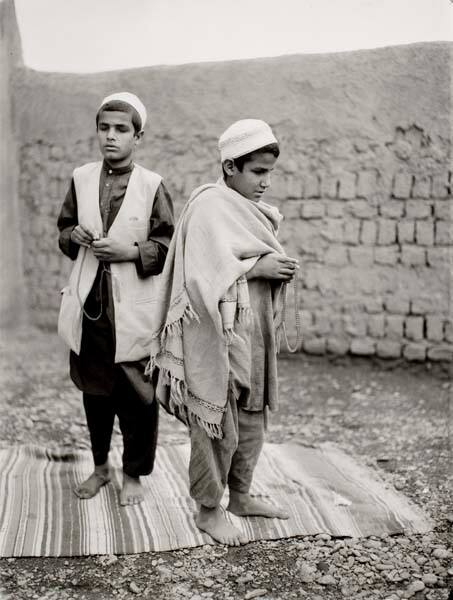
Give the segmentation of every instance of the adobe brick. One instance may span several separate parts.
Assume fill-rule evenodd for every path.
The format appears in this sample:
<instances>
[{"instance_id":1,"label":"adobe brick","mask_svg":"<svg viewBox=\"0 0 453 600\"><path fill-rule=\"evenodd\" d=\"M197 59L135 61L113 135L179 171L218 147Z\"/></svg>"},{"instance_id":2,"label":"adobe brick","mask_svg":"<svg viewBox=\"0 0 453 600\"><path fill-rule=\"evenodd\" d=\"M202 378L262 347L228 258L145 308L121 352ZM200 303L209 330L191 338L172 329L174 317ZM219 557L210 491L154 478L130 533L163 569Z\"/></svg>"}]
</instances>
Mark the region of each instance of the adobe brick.
<instances>
[{"instance_id":1,"label":"adobe brick","mask_svg":"<svg viewBox=\"0 0 453 600\"><path fill-rule=\"evenodd\" d=\"M389 201L381 204L379 208L380 214L385 217L393 218L397 219L402 217L404 213L405 208L405 204L404 200L399 200L392 198L394 199L389 199Z\"/></svg>"},{"instance_id":2,"label":"adobe brick","mask_svg":"<svg viewBox=\"0 0 453 600\"><path fill-rule=\"evenodd\" d=\"M328 337L327 340L327 352L337 355L345 355L349 350L350 346L350 342L347 338L339 337Z\"/></svg>"},{"instance_id":3,"label":"adobe brick","mask_svg":"<svg viewBox=\"0 0 453 600\"><path fill-rule=\"evenodd\" d=\"M290 175L286 181L286 198L299 199L304 197L304 182L297 176Z\"/></svg>"},{"instance_id":4,"label":"adobe brick","mask_svg":"<svg viewBox=\"0 0 453 600\"><path fill-rule=\"evenodd\" d=\"M408 266L418 266L426 264L426 250L423 248L412 246L402 245L401 262Z\"/></svg>"},{"instance_id":5,"label":"adobe brick","mask_svg":"<svg viewBox=\"0 0 453 600\"><path fill-rule=\"evenodd\" d=\"M434 200L434 214L436 219L451 221L453 217L453 206L450 200Z\"/></svg>"},{"instance_id":6,"label":"adobe brick","mask_svg":"<svg viewBox=\"0 0 453 600\"><path fill-rule=\"evenodd\" d=\"M441 221L437 220L435 223L435 240L437 245L451 245L453 238L453 227L451 223L447 221Z\"/></svg>"},{"instance_id":7,"label":"adobe brick","mask_svg":"<svg viewBox=\"0 0 453 600\"><path fill-rule=\"evenodd\" d=\"M429 348L427 354L429 359L435 361L446 361L451 362L453 358L453 345L443 344L445 345L441 345Z\"/></svg>"},{"instance_id":8,"label":"adobe brick","mask_svg":"<svg viewBox=\"0 0 453 600\"><path fill-rule=\"evenodd\" d=\"M330 329L330 322L327 314L319 311L314 312L314 323L312 327L312 330L316 335L321 336L327 333L329 333Z\"/></svg>"},{"instance_id":9,"label":"adobe brick","mask_svg":"<svg viewBox=\"0 0 453 600\"><path fill-rule=\"evenodd\" d=\"M413 180L413 175L405 172L400 172L395 175L393 182L393 189L392 193L393 197L405 199L410 197L412 188Z\"/></svg>"},{"instance_id":10,"label":"adobe brick","mask_svg":"<svg viewBox=\"0 0 453 600\"><path fill-rule=\"evenodd\" d=\"M368 324L367 329L370 336L374 338L380 338L384 336L385 325L384 316L383 314L376 314L368 316Z\"/></svg>"},{"instance_id":11,"label":"adobe brick","mask_svg":"<svg viewBox=\"0 0 453 600\"><path fill-rule=\"evenodd\" d=\"M402 346L400 342L395 341L391 340L383 339L377 342L376 347L376 352L379 357L384 358L399 358L401 355Z\"/></svg>"},{"instance_id":12,"label":"adobe brick","mask_svg":"<svg viewBox=\"0 0 453 600\"><path fill-rule=\"evenodd\" d=\"M429 198L431 194L432 180L431 176L425 175L415 175L413 188L412 193L413 198Z\"/></svg>"},{"instance_id":13,"label":"adobe brick","mask_svg":"<svg viewBox=\"0 0 453 600\"><path fill-rule=\"evenodd\" d=\"M344 243L356 245L359 241L360 227L360 221L357 219L349 219L344 222L343 229L343 239Z\"/></svg>"},{"instance_id":14,"label":"adobe brick","mask_svg":"<svg viewBox=\"0 0 453 600\"><path fill-rule=\"evenodd\" d=\"M396 221L389 219L380 219L378 226L378 236L377 243L380 245L388 245L392 244L396 242Z\"/></svg>"},{"instance_id":15,"label":"adobe brick","mask_svg":"<svg viewBox=\"0 0 453 600\"><path fill-rule=\"evenodd\" d=\"M403 337L404 325L404 319L402 316L392 315L387 315L385 318L385 333L387 338L394 339L400 339Z\"/></svg>"},{"instance_id":16,"label":"adobe brick","mask_svg":"<svg viewBox=\"0 0 453 600\"><path fill-rule=\"evenodd\" d=\"M423 339L424 335L424 321L423 317L419 316L408 316L405 321L405 337L411 340L415 341L419 341Z\"/></svg>"},{"instance_id":17,"label":"adobe brick","mask_svg":"<svg viewBox=\"0 0 453 600\"><path fill-rule=\"evenodd\" d=\"M437 198L446 198L449 194L449 175L448 171L443 173L440 173L433 175L432 182L432 189L431 193L432 197Z\"/></svg>"},{"instance_id":18,"label":"adobe brick","mask_svg":"<svg viewBox=\"0 0 453 600\"><path fill-rule=\"evenodd\" d=\"M345 316L345 331L349 334L356 337L363 337L366 335L367 327L367 317L365 314L357 313L355 314L350 314Z\"/></svg>"},{"instance_id":19,"label":"adobe brick","mask_svg":"<svg viewBox=\"0 0 453 600\"><path fill-rule=\"evenodd\" d=\"M356 266L363 267L371 266L374 261L374 249L370 247L351 247L348 251L350 260L352 264Z\"/></svg>"},{"instance_id":20,"label":"adobe brick","mask_svg":"<svg viewBox=\"0 0 453 600\"><path fill-rule=\"evenodd\" d=\"M303 344L303 348L306 353L320 355L325 354L326 350L326 339L322 338L313 337L313 338L304 339Z\"/></svg>"},{"instance_id":21,"label":"adobe brick","mask_svg":"<svg viewBox=\"0 0 453 600\"><path fill-rule=\"evenodd\" d=\"M360 235L360 239L361 243L365 245L374 246L376 242L377 230L377 226L374 220L363 220L362 223Z\"/></svg>"},{"instance_id":22,"label":"adobe brick","mask_svg":"<svg viewBox=\"0 0 453 600\"><path fill-rule=\"evenodd\" d=\"M447 342L452 343L453 343L453 321L449 320L445 322L444 333L444 337Z\"/></svg>"},{"instance_id":23,"label":"adobe brick","mask_svg":"<svg viewBox=\"0 0 453 600\"><path fill-rule=\"evenodd\" d=\"M406 200L406 217L409 218L422 219L430 217L432 214L432 209L431 202L424 200Z\"/></svg>"},{"instance_id":24,"label":"adobe brick","mask_svg":"<svg viewBox=\"0 0 453 600\"><path fill-rule=\"evenodd\" d=\"M360 171L358 175L356 196L360 198L368 198L376 193L377 187L378 176L376 171Z\"/></svg>"},{"instance_id":25,"label":"adobe brick","mask_svg":"<svg viewBox=\"0 0 453 600\"><path fill-rule=\"evenodd\" d=\"M435 314L439 312L439 297L425 296L416 296L411 302L410 312L415 315L422 315Z\"/></svg>"},{"instance_id":26,"label":"adobe brick","mask_svg":"<svg viewBox=\"0 0 453 600\"><path fill-rule=\"evenodd\" d=\"M327 215L329 217L335 218L339 218L343 217L345 209L345 205L343 201L331 200L326 203Z\"/></svg>"},{"instance_id":27,"label":"adobe brick","mask_svg":"<svg viewBox=\"0 0 453 600\"><path fill-rule=\"evenodd\" d=\"M410 243L414 242L415 226L415 222L412 220L405 220L397 223L397 236L399 244Z\"/></svg>"},{"instance_id":28,"label":"adobe brick","mask_svg":"<svg viewBox=\"0 0 453 600\"><path fill-rule=\"evenodd\" d=\"M439 269L449 269L453 262L453 247L433 247L427 249L427 262L429 266Z\"/></svg>"},{"instance_id":29,"label":"adobe brick","mask_svg":"<svg viewBox=\"0 0 453 600\"><path fill-rule=\"evenodd\" d=\"M288 200L283 203L281 211L283 215L286 219L299 219L301 215L301 202L296 200Z\"/></svg>"},{"instance_id":30,"label":"adobe brick","mask_svg":"<svg viewBox=\"0 0 453 600\"><path fill-rule=\"evenodd\" d=\"M416 239L417 244L428 246L432 246L434 243L434 224L432 220L416 221L415 225Z\"/></svg>"},{"instance_id":31,"label":"adobe brick","mask_svg":"<svg viewBox=\"0 0 453 600\"><path fill-rule=\"evenodd\" d=\"M356 355L374 355L375 351L376 344L374 340L369 338L356 338L351 341L350 352Z\"/></svg>"},{"instance_id":32,"label":"adobe brick","mask_svg":"<svg viewBox=\"0 0 453 600\"><path fill-rule=\"evenodd\" d=\"M380 313L383 308L383 303L382 299L378 296L368 296L363 298L363 305L367 313L372 314Z\"/></svg>"},{"instance_id":33,"label":"adobe brick","mask_svg":"<svg viewBox=\"0 0 453 600\"><path fill-rule=\"evenodd\" d=\"M394 245L392 246L388 246L376 247L374 255L375 257L375 261L377 264L394 265L398 264L399 256L399 246Z\"/></svg>"},{"instance_id":34,"label":"adobe brick","mask_svg":"<svg viewBox=\"0 0 453 600\"><path fill-rule=\"evenodd\" d=\"M403 346L403 355L407 360L412 361L424 361L426 357L426 347L424 344L410 343Z\"/></svg>"},{"instance_id":35,"label":"adobe brick","mask_svg":"<svg viewBox=\"0 0 453 600\"><path fill-rule=\"evenodd\" d=\"M339 197L343 199L350 199L355 198L356 194L356 187L357 175L354 173L344 172L339 175Z\"/></svg>"},{"instance_id":36,"label":"adobe brick","mask_svg":"<svg viewBox=\"0 0 453 600\"><path fill-rule=\"evenodd\" d=\"M282 204L281 211L285 219L299 219L300 215L301 203L296 200L288 200Z\"/></svg>"},{"instance_id":37,"label":"adobe brick","mask_svg":"<svg viewBox=\"0 0 453 600\"><path fill-rule=\"evenodd\" d=\"M339 244L332 244L327 250L325 254L324 259L326 264L331 265L342 266L348 264L348 258L347 249L343 246Z\"/></svg>"},{"instance_id":38,"label":"adobe brick","mask_svg":"<svg viewBox=\"0 0 453 600\"><path fill-rule=\"evenodd\" d=\"M377 215L377 207L367 200L359 199L355 199L353 200L349 200L347 204L349 212L354 216L358 218L364 218L362 219L372 218Z\"/></svg>"},{"instance_id":39,"label":"adobe brick","mask_svg":"<svg viewBox=\"0 0 453 600\"><path fill-rule=\"evenodd\" d=\"M343 242L343 224L342 220L338 219L326 219L323 224L321 235L326 239L333 242Z\"/></svg>"},{"instance_id":40,"label":"adobe brick","mask_svg":"<svg viewBox=\"0 0 453 600\"><path fill-rule=\"evenodd\" d=\"M318 174L306 174L304 177L304 190L306 198L320 198L320 180Z\"/></svg>"},{"instance_id":41,"label":"adobe brick","mask_svg":"<svg viewBox=\"0 0 453 600\"><path fill-rule=\"evenodd\" d=\"M325 211L325 207L323 202L318 200L306 200L301 203L301 214L302 218L310 219L319 218L323 218Z\"/></svg>"},{"instance_id":42,"label":"adobe brick","mask_svg":"<svg viewBox=\"0 0 453 600\"><path fill-rule=\"evenodd\" d=\"M401 296L396 295L394 296L390 296L386 298L384 304L386 311L393 314L397 314L404 315L408 314L410 310L410 306L409 299L405 298Z\"/></svg>"},{"instance_id":43,"label":"adobe brick","mask_svg":"<svg viewBox=\"0 0 453 600\"><path fill-rule=\"evenodd\" d=\"M438 316L434 315L430 315L426 317L426 326L427 338L432 341L442 341L444 337L444 319Z\"/></svg>"},{"instance_id":44,"label":"adobe brick","mask_svg":"<svg viewBox=\"0 0 453 600\"><path fill-rule=\"evenodd\" d=\"M337 192L337 177L334 175L326 173L322 173L321 176L321 196L328 198L334 198L338 197Z\"/></svg>"}]
</instances>

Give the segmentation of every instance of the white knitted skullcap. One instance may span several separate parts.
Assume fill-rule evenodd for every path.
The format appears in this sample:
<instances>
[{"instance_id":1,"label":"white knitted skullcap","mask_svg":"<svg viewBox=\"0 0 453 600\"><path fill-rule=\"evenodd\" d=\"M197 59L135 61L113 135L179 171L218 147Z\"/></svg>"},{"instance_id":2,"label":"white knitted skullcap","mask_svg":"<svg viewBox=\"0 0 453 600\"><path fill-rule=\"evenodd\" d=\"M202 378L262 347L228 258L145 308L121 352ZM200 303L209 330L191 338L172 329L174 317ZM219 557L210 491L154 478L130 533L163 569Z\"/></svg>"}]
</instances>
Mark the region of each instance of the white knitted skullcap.
<instances>
[{"instance_id":1,"label":"white knitted skullcap","mask_svg":"<svg viewBox=\"0 0 453 600\"><path fill-rule=\"evenodd\" d=\"M126 103L133 107L137 112L141 120L141 129L144 129L147 118L147 113L145 107L139 98L135 95L131 93L127 92L121 92L117 93L114 93L104 98L98 110L100 110L103 106L109 102L116 101L121 101Z\"/></svg>"},{"instance_id":2,"label":"white knitted skullcap","mask_svg":"<svg viewBox=\"0 0 453 600\"><path fill-rule=\"evenodd\" d=\"M222 162L227 159L234 159L259 149L269 144L278 143L273 133L271 128L266 122L256 119L244 119L236 122L226 129L219 139L218 145L220 152Z\"/></svg>"}]
</instances>

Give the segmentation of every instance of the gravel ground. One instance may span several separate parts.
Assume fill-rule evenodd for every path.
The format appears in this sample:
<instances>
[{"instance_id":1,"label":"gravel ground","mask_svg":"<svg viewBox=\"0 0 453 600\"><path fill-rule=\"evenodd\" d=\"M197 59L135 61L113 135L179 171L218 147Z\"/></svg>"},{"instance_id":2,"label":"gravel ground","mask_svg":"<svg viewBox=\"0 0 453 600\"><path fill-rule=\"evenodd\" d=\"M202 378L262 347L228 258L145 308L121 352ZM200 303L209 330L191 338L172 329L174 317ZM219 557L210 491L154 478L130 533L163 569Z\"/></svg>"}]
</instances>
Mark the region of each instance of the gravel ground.
<instances>
[{"instance_id":1,"label":"gravel ground","mask_svg":"<svg viewBox=\"0 0 453 600\"><path fill-rule=\"evenodd\" d=\"M451 386L448 370L440 365L407 365L399 362L295 356L280 359L281 410L272 416L267 439L271 442L295 441L308 444L332 441L379 472L380 476L425 509L436 524L431 534L360 539L332 539L326 534L273 541L254 542L240 548L230 548L219 545L163 553L62 559L46 558L0 559L0 600L110 600L115 598L153 600L253 599L274 600L305 599L396 600L403 598L447 600L453 585L452 427ZM67 352L55 335L34 331L21 331L13 337L3 332L0 344L2 353L0 411L0 446L30 443L51 446L89 447L79 393L73 387L67 374ZM168 417L162 414L160 444L187 441L185 429Z\"/></svg>"}]
</instances>

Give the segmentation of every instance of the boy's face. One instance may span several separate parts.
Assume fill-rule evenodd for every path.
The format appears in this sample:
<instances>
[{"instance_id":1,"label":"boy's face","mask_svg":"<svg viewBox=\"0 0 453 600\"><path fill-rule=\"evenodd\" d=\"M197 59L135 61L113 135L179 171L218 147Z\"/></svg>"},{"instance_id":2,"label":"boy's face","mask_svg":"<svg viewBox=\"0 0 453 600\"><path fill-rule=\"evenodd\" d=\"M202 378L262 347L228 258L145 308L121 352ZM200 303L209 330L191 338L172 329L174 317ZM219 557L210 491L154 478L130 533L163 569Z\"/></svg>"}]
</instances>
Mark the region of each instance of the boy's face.
<instances>
[{"instance_id":1,"label":"boy's face","mask_svg":"<svg viewBox=\"0 0 453 600\"><path fill-rule=\"evenodd\" d=\"M135 147L140 141L142 136L141 132L136 134L134 128L131 115L125 112L117 111L102 111L99 115L98 121L97 134L100 150L105 159L111 164L119 167L128 165L131 159Z\"/></svg>"},{"instance_id":2,"label":"boy's face","mask_svg":"<svg viewBox=\"0 0 453 600\"><path fill-rule=\"evenodd\" d=\"M277 159L272 153L258 153L251 154L252 160L244 163L242 172L232 161L225 161L224 168L228 176L226 183L230 187L248 199L254 201L259 201L271 184L271 174Z\"/></svg>"}]
</instances>

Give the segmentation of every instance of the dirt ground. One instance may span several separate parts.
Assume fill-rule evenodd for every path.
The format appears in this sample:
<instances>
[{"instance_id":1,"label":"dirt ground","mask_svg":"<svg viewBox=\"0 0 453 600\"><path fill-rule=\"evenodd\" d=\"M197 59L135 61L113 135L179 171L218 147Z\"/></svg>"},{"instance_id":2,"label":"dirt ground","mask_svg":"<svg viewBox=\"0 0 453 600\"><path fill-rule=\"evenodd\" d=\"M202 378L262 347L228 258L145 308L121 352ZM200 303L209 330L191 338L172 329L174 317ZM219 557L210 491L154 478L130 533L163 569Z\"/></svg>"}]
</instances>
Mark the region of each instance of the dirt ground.
<instances>
[{"instance_id":1,"label":"dirt ground","mask_svg":"<svg viewBox=\"0 0 453 600\"><path fill-rule=\"evenodd\" d=\"M452 542L453 520L453 477L452 468L453 414L450 377L447 367L436 364L405 364L401 362L343 358L310 357L297 355L280 357L281 409L271 417L267 440L276 443L291 441L309 444L332 440L348 453L363 460L383 478L419 505L434 519L435 527L430 534L361 539L335 539L322 535L251 543L238 549L217 545L162 553L76 558L42 558L0 559L0 600L110 600L115 598L149 600L252 600L331 600L335 599L394 600L404 598L447 600L453 585ZM88 448L88 440L79 393L74 388L67 375L67 352L54 334L22 330L14 335L1 333L0 446L27 444ZM162 414L160 444L187 441L185 429L167 416Z\"/></svg>"}]
</instances>

